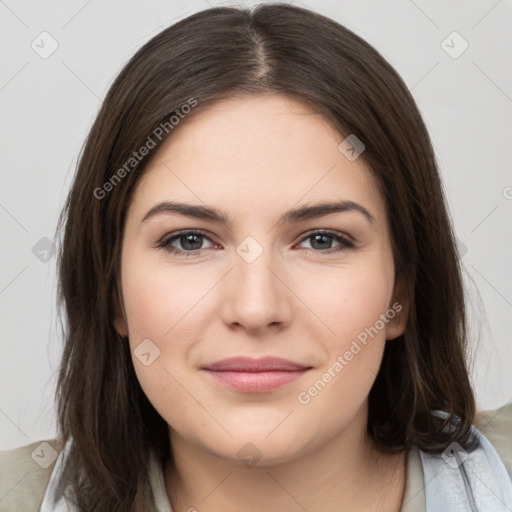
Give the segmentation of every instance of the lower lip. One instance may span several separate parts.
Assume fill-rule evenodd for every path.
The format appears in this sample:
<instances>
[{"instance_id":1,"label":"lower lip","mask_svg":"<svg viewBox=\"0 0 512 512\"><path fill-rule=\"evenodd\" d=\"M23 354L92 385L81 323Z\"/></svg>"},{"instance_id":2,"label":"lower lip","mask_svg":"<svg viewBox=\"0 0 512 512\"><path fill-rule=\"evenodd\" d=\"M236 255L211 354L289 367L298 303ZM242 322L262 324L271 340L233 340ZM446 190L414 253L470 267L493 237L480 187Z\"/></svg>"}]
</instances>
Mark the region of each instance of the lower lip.
<instances>
[{"instance_id":1,"label":"lower lip","mask_svg":"<svg viewBox=\"0 0 512 512\"><path fill-rule=\"evenodd\" d=\"M206 370L212 377L222 384L235 390L247 393L263 393L275 390L287 384L296 380L305 374L308 369L293 371L277 371L255 372L219 371Z\"/></svg>"}]
</instances>

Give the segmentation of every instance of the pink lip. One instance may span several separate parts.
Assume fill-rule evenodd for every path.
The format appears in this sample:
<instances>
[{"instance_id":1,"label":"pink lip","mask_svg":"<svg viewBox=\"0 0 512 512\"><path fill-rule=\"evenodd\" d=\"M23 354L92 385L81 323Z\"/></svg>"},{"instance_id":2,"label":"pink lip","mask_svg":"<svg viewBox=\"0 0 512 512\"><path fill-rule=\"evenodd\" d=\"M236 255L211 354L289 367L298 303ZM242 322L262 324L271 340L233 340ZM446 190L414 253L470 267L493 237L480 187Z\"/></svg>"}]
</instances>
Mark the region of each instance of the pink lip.
<instances>
[{"instance_id":1,"label":"pink lip","mask_svg":"<svg viewBox=\"0 0 512 512\"><path fill-rule=\"evenodd\" d=\"M239 391L249 393L262 393L274 390L297 379L307 372L311 367L280 358L270 357L266 357L258 359L253 359L245 357L235 357L226 359L201 367L207 371L212 377L222 384Z\"/></svg>"}]
</instances>

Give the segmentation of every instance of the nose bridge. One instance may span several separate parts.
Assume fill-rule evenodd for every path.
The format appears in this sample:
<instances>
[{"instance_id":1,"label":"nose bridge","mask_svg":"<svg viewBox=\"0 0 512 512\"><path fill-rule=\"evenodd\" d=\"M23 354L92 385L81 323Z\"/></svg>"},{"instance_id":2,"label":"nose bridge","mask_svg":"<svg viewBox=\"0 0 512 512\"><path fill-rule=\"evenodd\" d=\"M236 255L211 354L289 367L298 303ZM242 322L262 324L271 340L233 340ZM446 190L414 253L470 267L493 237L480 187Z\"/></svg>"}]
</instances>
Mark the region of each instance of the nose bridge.
<instances>
[{"instance_id":1,"label":"nose bridge","mask_svg":"<svg viewBox=\"0 0 512 512\"><path fill-rule=\"evenodd\" d=\"M237 245L234 261L234 270L231 274L231 285L233 293L229 294L227 311L229 311L226 321L241 324L252 329L263 327L271 323L287 321L287 315L290 310L284 284L275 274L279 275L277 259L270 245L266 246L258 241L253 236L248 236Z\"/></svg>"}]
</instances>

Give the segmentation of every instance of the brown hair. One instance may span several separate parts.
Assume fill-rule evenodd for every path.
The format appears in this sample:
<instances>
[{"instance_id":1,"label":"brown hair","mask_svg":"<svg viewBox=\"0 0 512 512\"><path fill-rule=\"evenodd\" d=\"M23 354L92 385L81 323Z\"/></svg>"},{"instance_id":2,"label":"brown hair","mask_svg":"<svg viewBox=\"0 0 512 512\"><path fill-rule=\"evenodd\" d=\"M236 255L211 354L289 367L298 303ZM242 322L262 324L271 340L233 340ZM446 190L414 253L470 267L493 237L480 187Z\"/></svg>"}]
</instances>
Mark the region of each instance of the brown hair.
<instances>
[{"instance_id":1,"label":"brown hair","mask_svg":"<svg viewBox=\"0 0 512 512\"><path fill-rule=\"evenodd\" d=\"M134 370L128 343L120 338L113 325L118 294L117 282L125 217L134 190L150 158L132 161L133 153L146 144L150 135L158 147L173 132L168 119L183 105L198 102L193 114L213 101L241 94L287 94L308 104L329 119L344 136L355 134L367 147L361 156L372 170L385 198L390 223L397 279L403 281L410 306L405 335L387 344L381 368L370 394L368 430L380 448L403 450L415 445L428 452L440 452L454 441L468 447L475 406L465 361L466 331L464 299L458 257L432 145L416 104L401 78L375 49L343 26L314 12L284 4L268 4L251 9L214 8L198 12L159 33L135 54L112 84L84 146L70 194L58 224L65 225L59 261L59 297L65 311L65 345L58 380L58 422L63 441L73 440L64 473L74 492L76 505L85 512L139 510L151 500L148 488L148 449L153 447L163 460L170 457L167 426L143 393ZM161 140L154 135L156 128L166 126Z\"/></svg>"}]
</instances>

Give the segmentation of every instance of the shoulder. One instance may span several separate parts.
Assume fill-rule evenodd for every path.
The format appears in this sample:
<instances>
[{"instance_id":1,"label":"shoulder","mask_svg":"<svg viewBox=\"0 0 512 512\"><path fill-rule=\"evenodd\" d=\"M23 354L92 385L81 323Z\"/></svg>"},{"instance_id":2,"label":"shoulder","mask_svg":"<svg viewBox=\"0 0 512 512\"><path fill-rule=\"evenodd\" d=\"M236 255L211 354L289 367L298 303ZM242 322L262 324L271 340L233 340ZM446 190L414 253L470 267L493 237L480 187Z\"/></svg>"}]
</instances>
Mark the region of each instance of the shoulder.
<instances>
[{"instance_id":1,"label":"shoulder","mask_svg":"<svg viewBox=\"0 0 512 512\"><path fill-rule=\"evenodd\" d=\"M0 450L0 512L14 511L23 512L38 512L58 455L63 446L61 440L55 439L46 441L40 441L11 450Z\"/></svg>"},{"instance_id":2,"label":"shoulder","mask_svg":"<svg viewBox=\"0 0 512 512\"><path fill-rule=\"evenodd\" d=\"M512 480L512 401L505 406L492 410L478 412L475 421L475 425L480 432L489 440L500 457Z\"/></svg>"}]
</instances>

